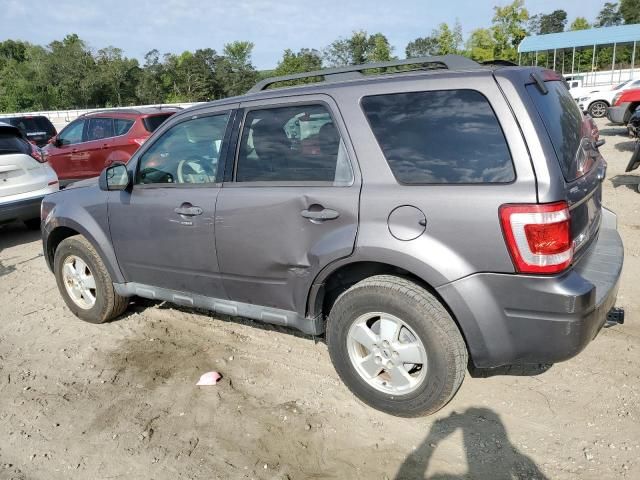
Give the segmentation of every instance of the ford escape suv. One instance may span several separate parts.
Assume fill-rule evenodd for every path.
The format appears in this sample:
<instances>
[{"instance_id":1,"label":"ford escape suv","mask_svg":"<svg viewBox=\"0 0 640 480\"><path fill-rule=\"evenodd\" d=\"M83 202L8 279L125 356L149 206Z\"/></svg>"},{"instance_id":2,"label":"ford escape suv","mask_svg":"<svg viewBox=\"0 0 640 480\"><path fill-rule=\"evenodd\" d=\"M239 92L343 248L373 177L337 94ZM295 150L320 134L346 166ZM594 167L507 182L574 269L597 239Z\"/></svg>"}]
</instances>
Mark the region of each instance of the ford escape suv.
<instances>
[{"instance_id":1,"label":"ford escape suv","mask_svg":"<svg viewBox=\"0 0 640 480\"><path fill-rule=\"evenodd\" d=\"M248 94L202 105L177 113L161 126L125 164L113 163L96 179L46 197L42 210L44 254L68 308L80 318L98 324L122 315L132 295L293 327L312 335L325 334L331 360L343 381L364 403L398 416L414 416L436 412L456 394L469 363L478 368L558 362L576 355L598 334L615 302L624 253L614 214L601 206L602 183L607 169L590 127L557 74L537 67L483 66L462 57L444 56L326 70L260 81ZM283 88L281 84L312 76L317 83Z\"/></svg>"},{"instance_id":2,"label":"ford escape suv","mask_svg":"<svg viewBox=\"0 0 640 480\"><path fill-rule=\"evenodd\" d=\"M174 108L144 107L97 111L83 115L70 123L57 135L53 137L45 149L48 160L60 178L61 186L65 186L75 181L98 176L104 168L114 162L127 162L133 154L161 124L179 109Z\"/></svg>"}]
</instances>

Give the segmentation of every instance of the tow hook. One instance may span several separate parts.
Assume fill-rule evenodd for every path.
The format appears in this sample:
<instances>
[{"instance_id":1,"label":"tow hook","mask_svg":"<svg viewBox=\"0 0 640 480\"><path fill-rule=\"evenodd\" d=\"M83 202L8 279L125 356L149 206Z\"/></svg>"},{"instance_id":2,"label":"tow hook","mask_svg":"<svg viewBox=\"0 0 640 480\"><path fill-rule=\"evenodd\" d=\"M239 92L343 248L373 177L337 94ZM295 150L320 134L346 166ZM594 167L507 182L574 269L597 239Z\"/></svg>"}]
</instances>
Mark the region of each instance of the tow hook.
<instances>
[{"instance_id":1,"label":"tow hook","mask_svg":"<svg viewBox=\"0 0 640 480\"><path fill-rule=\"evenodd\" d=\"M623 308L616 307L612 307L607 314L606 321L608 327L613 326L619 324L624 324L625 312Z\"/></svg>"}]
</instances>

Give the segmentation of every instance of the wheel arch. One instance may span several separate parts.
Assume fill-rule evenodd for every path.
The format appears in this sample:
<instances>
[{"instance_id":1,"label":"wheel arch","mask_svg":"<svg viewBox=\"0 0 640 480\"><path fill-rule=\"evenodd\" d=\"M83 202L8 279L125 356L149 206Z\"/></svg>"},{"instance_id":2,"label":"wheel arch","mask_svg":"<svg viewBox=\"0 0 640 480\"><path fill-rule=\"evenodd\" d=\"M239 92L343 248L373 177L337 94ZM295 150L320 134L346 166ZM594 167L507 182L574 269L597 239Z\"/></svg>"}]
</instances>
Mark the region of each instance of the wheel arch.
<instances>
[{"instance_id":1,"label":"wheel arch","mask_svg":"<svg viewBox=\"0 0 640 480\"><path fill-rule=\"evenodd\" d=\"M95 249L103 261L113 281L119 283L125 282L123 276L118 266L115 254L110 244L109 240L95 222L90 227L98 232L96 236L92 234L86 224L81 224L73 219L65 218L57 218L55 224L47 228L47 234L44 239L44 252L46 261L50 269L53 270L53 262L56 250L62 241L72 236L80 235L87 239Z\"/></svg>"},{"instance_id":2,"label":"wheel arch","mask_svg":"<svg viewBox=\"0 0 640 480\"><path fill-rule=\"evenodd\" d=\"M435 296L447 311L457 326L465 342L470 356L472 351L468 343L465 330L459 322L455 313L436 288L445 282L444 277L433 271L428 273L416 271L404 262L387 262L371 258L360 258L335 262L327 267L318 275L309 292L306 313L308 318L327 318L332 307L339 295L354 284L371 276L387 274L409 279Z\"/></svg>"}]
</instances>

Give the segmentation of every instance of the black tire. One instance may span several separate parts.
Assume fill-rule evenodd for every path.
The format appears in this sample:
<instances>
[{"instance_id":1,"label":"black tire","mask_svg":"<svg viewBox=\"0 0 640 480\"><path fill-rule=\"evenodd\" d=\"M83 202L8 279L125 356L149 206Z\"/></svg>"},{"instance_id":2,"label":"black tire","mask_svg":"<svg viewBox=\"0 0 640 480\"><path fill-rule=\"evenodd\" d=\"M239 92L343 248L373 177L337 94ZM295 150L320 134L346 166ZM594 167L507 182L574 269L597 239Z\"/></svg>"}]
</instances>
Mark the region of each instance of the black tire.
<instances>
[{"instance_id":1,"label":"black tire","mask_svg":"<svg viewBox=\"0 0 640 480\"><path fill-rule=\"evenodd\" d=\"M122 314L126 310L129 298L118 295L113 288L113 283L110 275L98 253L88 240L82 236L77 235L65 239L57 247L54 258L54 272L58 288L67 306L73 314L85 321L92 323L99 324L115 318ZM62 267L65 260L72 255L76 256L84 261L93 275L96 286L95 303L91 309L83 309L75 303L69 295L65 286L62 274Z\"/></svg>"},{"instance_id":2,"label":"black tire","mask_svg":"<svg viewBox=\"0 0 640 480\"><path fill-rule=\"evenodd\" d=\"M40 218L35 218L33 219L24 220L23 222L27 228L27 229L36 231L41 229L41 222Z\"/></svg>"},{"instance_id":3,"label":"black tire","mask_svg":"<svg viewBox=\"0 0 640 480\"><path fill-rule=\"evenodd\" d=\"M389 275L378 275L358 282L339 296L331 309L327 327L327 343L331 359L341 379L360 400L376 409L401 417L415 417L434 413L446 405L459 389L467 368L468 354L464 340L455 322L436 297L415 283L406 279ZM409 326L421 340L427 353L427 374L415 391L402 395L394 395L378 390L367 383L355 369L350 359L347 344L348 331L358 317L371 312L382 312L396 316Z\"/></svg>"},{"instance_id":4,"label":"black tire","mask_svg":"<svg viewBox=\"0 0 640 480\"><path fill-rule=\"evenodd\" d=\"M609 105L604 101L599 100L590 104L588 108L588 112L591 117L596 118L601 118L606 116L607 108Z\"/></svg>"}]
</instances>

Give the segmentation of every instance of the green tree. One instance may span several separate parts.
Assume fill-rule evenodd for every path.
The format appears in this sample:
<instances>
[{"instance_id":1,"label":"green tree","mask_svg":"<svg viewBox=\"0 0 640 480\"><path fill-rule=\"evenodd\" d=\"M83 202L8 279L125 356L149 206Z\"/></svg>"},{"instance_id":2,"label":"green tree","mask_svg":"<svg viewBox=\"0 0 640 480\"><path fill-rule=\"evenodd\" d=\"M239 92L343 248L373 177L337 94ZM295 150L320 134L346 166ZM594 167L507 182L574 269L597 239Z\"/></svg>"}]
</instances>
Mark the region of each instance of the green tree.
<instances>
[{"instance_id":1,"label":"green tree","mask_svg":"<svg viewBox=\"0 0 640 480\"><path fill-rule=\"evenodd\" d=\"M439 50L438 40L433 36L428 36L426 37L420 37L408 43L405 50L406 58L413 58L427 56L437 55Z\"/></svg>"},{"instance_id":2,"label":"green tree","mask_svg":"<svg viewBox=\"0 0 640 480\"><path fill-rule=\"evenodd\" d=\"M153 49L145 54L145 62L139 77L139 81L136 90L136 94L142 104L150 104L163 103L167 97L168 89L165 83L165 70L164 65L160 60L160 54L157 49Z\"/></svg>"},{"instance_id":3,"label":"green tree","mask_svg":"<svg viewBox=\"0 0 640 480\"><path fill-rule=\"evenodd\" d=\"M462 36L462 27L457 19L452 30L447 23L441 23L429 36L416 38L407 45L405 52L407 58L413 58L422 56L443 55L460 53L463 41Z\"/></svg>"},{"instance_id":4,"label":"green tree","mask_svg":"<svg viewBox=\"0 0 640 480\"><path fill-rule=\"evenodd\" d=\"M606 2L596 18L595 27L603 27L614 26L622 24L623 20L622 14L620 12L617 3L610 2Z\"/></svg>"},{"instance_id":5,"label":"green tree","mask_svg":"<svg viewBox=\"0 0 640 480\"><path fill-rule=\"evenodd\" d=\"M325 50L324 56L330 66L356 65L365 63L376 62L391 60L392 56L392 48L384 34L378 33L369 36L366 31L355 31L350 38L343 38L333 41Z\"/></svg>"},{"instance_id":6,"label":"green tree","mask_svg":"<svg viewBox=\"0 0 640 480\"><path fill-rule=\"evenodd\" d=\"M283 57L278 64L275 70L270 73L275 76L281 76L318 70L322 69L322 59L319 51L310 49L303 48L298 53L294 53L291 49L286 49L283 54Z\"/></svg>"},{"instance_id":7,"label":"green tree","mask_svg":"<svg viewBox=\"0 0 640 480\"><path fill-rule=\"evenodd\" d=\"M103 102L108 105L113 106L120 106L133 104L137 103L136 88L140 71L137 60L124 57L121 49L111 46L98 50L96 57L96 73L102 84Z\"/></svg>"},{"instance_id":8,"label":"green tree","mask_svg":"<svg viewBox=\"0 0 640 480\"><path fill-rule=\"evenodd\" d=\"M511 3L503 7L494 7L494 11L493 24L491 28L495 42L494 51L494 58L514 61L517 57L517 47L527 33L525 27L529 17L528 11L524 7L524 0L515 0Z\"/></svg>"},{"instance_id":9,"label":"green tree","mask_svg":"<svg viewBox=\"0 0 640 480\"><path fill-rule=\"evenodd\" d=\"M591 26L587 20L583 17L577 17L571 24L569 29L572 31L591 29Z\"/></svg>"},{"instance_id":10,"label":"green tree","mask_svg":"<svg viewBox=\"0 0 640 480\"><path fill-rule=\"evenodd\" d=\"M251 62L251 57L254 44L250 42L242 41L236 41L225 45L222 58L218 62L215 74L216 81L221 87L222 94L225 96L233 96L243 94L255 84L258 78L258 73L253 66Z\"/></svg>"},{"instance_id":11,"label":"green tree","mask_svg":"<svg viewBox=\"0 0 640 480\"><path fill-rule=\"evenodd\" d=\"M640 0L620 0L619 12L625 24L635 24L640 23Z\"/></svg>"},{"instance_id":12,"label":"green tree","mask_svg":"<svg viewBox=\"0 0 640 480\"><path fill-rule=\"evenodd\" d=\"M493 59L494 55L495 43L490 29L480 28L472 31L466 45L468 57L469 55L473 60L480 61L485 61Z\"/></svg>"},{"instance_id":13,"label":"green tree","mask_svg":"<svg viewBox=\"0 0 640 480\"><path fill-rule=\"evenodd\" d=\"M544 14L540 15L540 28L538 33L541 34L556 33L563 32L567 21L567 14L565 10L558 9L549 14Z\"/></svg>"}]
</instances>

